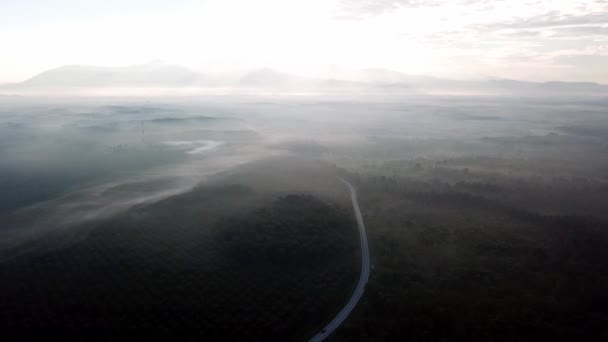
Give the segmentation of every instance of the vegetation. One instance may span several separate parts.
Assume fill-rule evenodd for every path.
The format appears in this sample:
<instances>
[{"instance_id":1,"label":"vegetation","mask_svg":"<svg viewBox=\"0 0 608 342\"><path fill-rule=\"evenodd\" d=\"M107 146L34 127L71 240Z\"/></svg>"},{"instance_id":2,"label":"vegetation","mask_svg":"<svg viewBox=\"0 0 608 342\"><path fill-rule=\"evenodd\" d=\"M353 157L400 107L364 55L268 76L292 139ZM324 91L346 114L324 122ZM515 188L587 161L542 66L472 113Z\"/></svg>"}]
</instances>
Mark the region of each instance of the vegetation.
<instances>
[{"instance_id":1,"label":"vegetation","mask_svg":"<svg viewBox=\"0 0 608 342\"><path fill-rule=\"evenodd\" d=\"M327 203L310 195L286 195L267 201L249 187L236 184L202 187L151 206L136 208L115 218L101 222L85 240L65 248L37 252L1 263L0 301L2 305L0 321L4 337L22 340L57 338L75 340L104 340L158 338L188 340L227 339L266 340L275 336L298 340L306 339L335 314L347 299L357 277L358 243L355 224L350 209Z\"/></svg>"},{"instance_id":2,"label":"vegetation","mask_svg":"<svg viewBox=\"0 0 608 342\"><path fill-rule=\"evenodd\" d=\"M357 187L359 202L365 220L373 267L364 295L348 319L329 338L336 341L473 341L608 340L608 230L608 178L606 100L589 101L449 96L379 101L299 98L256 103L228 98L203 104L157 105L92 106L40 109L18 108L0 121L0 234L0 324L3 340L59 339L64 340L172 339L187 340L306 340L318 333L345 305L359 277L359 243L348 190L336 177L339 173ZM208 154L189 154L189 147L211 139L222 145ZM201 180L199 188L170 197L165 196L189 189Z\"/></svg>"},{"instance_id":3,"label":"vegetation","mask_svg":"<svg viewBox=\"0 0 608 342\"><path fill-rule=\"evenodd\" d=\"M472 181L480 176L471 172L467 180L451 183L447 180L420 181L420 177L359 176L358 181L361 205L365 217L372 253L373 271L362 302L342 329L337 332L334 340L360 341L403 340L429 341L470 340L483 341L558 340L578 338L594 341L608 337L605 323L608 317L606 289L608 285L608 236L606 221L591 215L547 214L536 209L547 207L539 202L509 200L522 188L509 186L507 182L477 183ZM563 197L549 199L548 203L570 198L567 192Z\"/></svg>"}]
</instances>

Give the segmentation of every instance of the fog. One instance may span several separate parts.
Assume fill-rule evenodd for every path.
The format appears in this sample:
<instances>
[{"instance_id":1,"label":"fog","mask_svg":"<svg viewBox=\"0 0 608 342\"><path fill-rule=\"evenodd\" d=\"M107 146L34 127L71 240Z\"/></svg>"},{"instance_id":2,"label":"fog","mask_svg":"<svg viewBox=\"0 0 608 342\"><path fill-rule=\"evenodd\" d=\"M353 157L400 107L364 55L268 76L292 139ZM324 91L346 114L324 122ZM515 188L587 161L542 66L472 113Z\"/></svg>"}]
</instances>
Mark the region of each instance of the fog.
<instances>
[{"instance_id":1,"label":"fog","mask_svg":"<svg viewBox=\"0 0 608 342\"><path fill-rule=\"evenodd\" d=\"M49 232L68 229L83 222L111 216L131 207L157 201L189 190L209 177L232 170L246 163L276 155L302 154L339 163L364 159L369 162L394 159L477 157L528 158L567 159L558 152L590 146L605 150L608 121L605 116L605 101L597 99L568 99L557 101L546 99L522 99L506 97L426 96L399 98L380 101L371 96L354 98L325 96L238 97L215 96L202 99L193 97L139 98L2 98L0 117L0 181L3 195L0 210L2 221L2 250L14 249ZM563 144L526 145L525 139L549 139L556 136ZM592 163L606 167L605 157L588 155L584 165Z\"/></svg>"},{"instance_id":2,"label":"fog","mask_svg":"<svg viewBox=\"0 0 608 342\"><path fill-rule=\"evenodd\" d=\"M0 0L0 340L119 341L125 340L232 341L596 341L608 338L608 70L608 0L549 1L461 0L213 0L141 1Z\"/></svg>"},{"instance_id":3,"label":"fog","mask_svg":"<svg viewBox=\"0 0 608 342\"><path fill-rule=\"evenodd\" d=\"M269 93L192 96L0 96L0 276L6 279L0 293L7 305L5 322L54 328L54 320L79 321L73 331L56 330L57 336L97 336L108 327L107 336L123 336L128 328L138 336L169 336L266 337L276 333L290 341L314 337L346 303L359 274L360 251L349 194L340 178L354 184L369 240L372 269L359 305L335 332L337 339L389 333L390 340L475 336L485 341L504 332L512 338L526 333L518 307L540 311L539 337L561 336L564 325L572 335L596 336L603 326L586 307L606 290L599 274L605 271L608 172L608 100L599 96L497 96L397 94L372 92L316 94ZM570 319L579 314L592 328ZM37 332L17 328L19 337ZM49 310L37 310L40 302L48 303ZM440 328L428 330L425 318ZM102 320L81 314L87 309ZM142 311L154 318L140 320ZM65 309L72 300L76 309ZM133 314L123 315L126 305Z\"/></svg>"},{"instance_id":4,"label":"fog","mask_svg":"<svg viewBox=\"0 0 608 342\"><path fill-rule=\"evenodd\" d=\"M85 101L66 100L65 103L53 105L4 106L2 110L1 177L4 196L2 202L2 248L13 248L46 232L64 229L86 221L110 216L132 206L155 201L190 189L207 177L260 157L276 153L267 149L265 140L242 120L223 113L212 107L183 105L178 103L151 106L141 102L125 105L92 105Z\"/></svg>"}]
</instances>

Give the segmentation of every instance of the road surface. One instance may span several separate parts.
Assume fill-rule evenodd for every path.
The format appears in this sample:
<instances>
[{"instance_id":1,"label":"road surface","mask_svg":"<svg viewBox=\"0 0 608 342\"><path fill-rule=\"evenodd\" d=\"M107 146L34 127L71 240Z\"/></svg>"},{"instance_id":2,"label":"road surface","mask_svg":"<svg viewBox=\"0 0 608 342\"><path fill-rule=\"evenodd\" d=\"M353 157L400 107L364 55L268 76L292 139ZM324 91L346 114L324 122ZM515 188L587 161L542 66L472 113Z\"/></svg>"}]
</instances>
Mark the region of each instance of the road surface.
<instances>
[{"instance_id":1,"label":"road surface","mask_svg":"<svg viewBox=\"0 0 608 342\"><path fill-rule=\"evenodd\" d=\"M361 274L356 288L350 299L344 307L331 322L327 325L316 335L309 342L318 342L322 341L326 338L341 325L343 321L347 318L362 296L369 278L370 268L370 263L368 243L364 223L358 204L356 191L353 185L344 179L340 179L349 189L353 207L358 225L360 238L361 250Z\"/></svg>"}]
</instances>

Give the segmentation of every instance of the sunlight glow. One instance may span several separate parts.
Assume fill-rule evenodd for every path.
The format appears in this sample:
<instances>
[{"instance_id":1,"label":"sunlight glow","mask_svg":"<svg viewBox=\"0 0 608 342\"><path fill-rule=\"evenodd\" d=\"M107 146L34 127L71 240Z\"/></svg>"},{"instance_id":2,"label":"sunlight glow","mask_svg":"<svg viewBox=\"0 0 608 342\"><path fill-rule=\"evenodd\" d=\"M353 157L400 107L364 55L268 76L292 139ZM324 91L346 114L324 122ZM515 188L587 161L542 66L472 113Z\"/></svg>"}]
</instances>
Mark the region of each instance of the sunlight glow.
<instances>
[{"instance_id":1,"label":"sunlight glow","mask_svg":"<svg viewBox=\"0 0 608 342\"><path fill-rule=\"evenodd\" d=\"M94 10L100 3L77 7L75 0L48 1L48 9L77 8L64 17L44 16L46 2L39 2L39 12L23 18L24 25L12 19L19 8L1 13L0 38L3 48L0 57L0 82L20 81L42 70L68 64L115 66L141 63L152 60L162 60L199 70L230 71L261 67L270 67L299 74L309 74L336 64L343 68L385 68L413 74L435 74L458 77L489 77L493 76L550 79L559 69L570 79L588 79L591 75L598 81L608 80L607 72L592 72L576 58L585 59L587 55L608 57L608 42L605 15L608 11L608 4L599 0L573 1L447 1L439 5L432 1L427 5L403 1L357 1L321 0L297 1L262 0L253 2L236 0L179 1L174 5L126 6L140 2L111 2L96 14Z\"/></svg>"}]
</instances>

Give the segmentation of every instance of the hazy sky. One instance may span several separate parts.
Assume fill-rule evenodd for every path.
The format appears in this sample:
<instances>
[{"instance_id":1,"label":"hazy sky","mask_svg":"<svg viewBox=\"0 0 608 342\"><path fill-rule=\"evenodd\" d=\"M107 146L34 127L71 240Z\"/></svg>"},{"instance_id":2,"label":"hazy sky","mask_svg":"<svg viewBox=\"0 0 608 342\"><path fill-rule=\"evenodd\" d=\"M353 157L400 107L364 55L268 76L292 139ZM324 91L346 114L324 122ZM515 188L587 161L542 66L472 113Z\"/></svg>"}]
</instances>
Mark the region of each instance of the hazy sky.
<instances>
[{"instance_id":1,"label":"hazy sky","mask_svg":"<svg viewBox=\"0 0 608 342\"><path fill-rule=\"evenodd\" d=\"M0 0L0 82L20 81L46 69L68 64L84 64L110 66L137 64L155 60L162 60L200 70L226 70L265 66L303 74L329 68L388 68L408 73L473 78L499 77L532 80L586 80L608 83L608 0L342 0L211 0L207 1L113 0L96 1L78 0Z\"/></svg>"}]
</instances>

